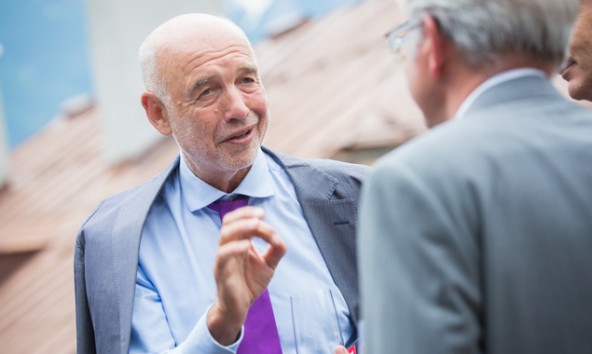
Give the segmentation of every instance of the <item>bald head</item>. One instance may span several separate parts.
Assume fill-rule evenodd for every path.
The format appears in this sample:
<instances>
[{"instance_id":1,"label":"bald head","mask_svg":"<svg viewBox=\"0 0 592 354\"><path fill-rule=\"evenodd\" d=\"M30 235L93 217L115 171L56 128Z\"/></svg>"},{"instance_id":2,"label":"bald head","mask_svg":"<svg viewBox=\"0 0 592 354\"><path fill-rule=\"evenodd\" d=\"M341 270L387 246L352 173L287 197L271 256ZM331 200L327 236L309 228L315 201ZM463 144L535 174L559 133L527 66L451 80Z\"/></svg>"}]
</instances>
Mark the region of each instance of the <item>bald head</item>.
<instances>
[{"instance_id":1,"label":"bald head","mask_svg":"<svg viewBox=\"0 0 592 354\"><path fill-rule=\"evenodd\" d=\"M238 42L248 47L252 54L252 47L245 34L238 26L226 19L208 14L192 13L178 16L166 21L149 34L140 47L139 56L145 88L156 95L166 104L171 100L167 88L169 78L166 73L166 68L174 67L174 61L183 55L196 51L215 51L222 45L229 43Z\"/></svg>"}]
</instances>

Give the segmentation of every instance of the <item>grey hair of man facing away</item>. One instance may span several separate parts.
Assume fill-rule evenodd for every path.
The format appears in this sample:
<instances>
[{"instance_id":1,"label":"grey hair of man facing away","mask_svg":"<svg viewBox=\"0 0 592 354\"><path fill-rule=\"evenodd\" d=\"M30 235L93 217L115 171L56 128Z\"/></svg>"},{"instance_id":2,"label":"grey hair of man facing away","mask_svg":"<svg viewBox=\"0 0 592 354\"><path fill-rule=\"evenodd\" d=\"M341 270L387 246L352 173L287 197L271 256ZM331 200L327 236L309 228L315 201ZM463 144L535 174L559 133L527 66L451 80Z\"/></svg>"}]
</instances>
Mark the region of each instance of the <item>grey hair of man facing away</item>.
<instances>
[{"instance_id":1,"label":"grey hair of man facing away","mask_svg":"<svg viewBox=\"0 0 592 354\"><path fill-rule=\"evenodd\" d=\"M524 55L542 63L552 63L558 68L565 54L565 44L570 35L574 11L577 11L577 1L553 2L546 0L523 1L509 0L483 1L461 0L454 1L440 0L398 0L399 5L406 10L407 18L419 20L425 15L430 14L437 18L440 29L454 44L467 64L476 69L503 65L499 60L506 56Z\"/></svg>"},{"instance_id":2,"label":"grey hair of man facing away","mask_svg":"<svg viewBox=\"0 0 592 354\"><path fill-rule=\"evenodd\" d=\"M410 52L415 54L417 41L424 34L421 22L426 20L426 15L435 20L433 26L454 45L454 60L464 64L454 66L454 70L461 70L461 72L451 72L441 80L447 81L450 91L441 93L449 97L426 97L431 103L418 102L424 113L428 126L434 126L452 117L459 101L488 76L510 68L524 66L525 62L540 69L549 75L560 67L564 57L573 22L573 16L577 11L579 3L575 0L563 1L533 0L523 1L509 0L483 1L475 0L397 0L398 4L405 12L410 22L415 22L419 28L410 37ZM428 110L436 108L437 103L444 101L448 102L446 109L437 114ZM413 95L415 84L416 79L410 80L410 88ZM465 88L458 91L457 83L465 83ZM440 64L436 61L432 63L437 70ZM467 81L468 73L472 79Z\"/></svg>"}]
</instances>

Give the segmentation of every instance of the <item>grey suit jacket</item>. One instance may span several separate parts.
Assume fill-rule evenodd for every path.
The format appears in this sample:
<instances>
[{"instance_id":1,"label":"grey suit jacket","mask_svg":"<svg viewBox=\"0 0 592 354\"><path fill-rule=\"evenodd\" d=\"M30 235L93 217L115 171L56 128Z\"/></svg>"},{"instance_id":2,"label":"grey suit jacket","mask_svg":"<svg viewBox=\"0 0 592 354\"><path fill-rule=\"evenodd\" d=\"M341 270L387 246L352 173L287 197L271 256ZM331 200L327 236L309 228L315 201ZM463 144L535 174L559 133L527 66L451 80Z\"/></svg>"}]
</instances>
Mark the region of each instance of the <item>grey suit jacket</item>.
<instances>
[{"instance_id":1,"label":"grey suit jacket","mask_svg":"<svg viewBox=\"0 0 592 354\"><path fill-rule=\"evenodd\" d=\"M480 353L521 354L592 353L592 113L561 97L547 79L531 76L503 83L483 93L462 119L441 125L390 154L377 164L375 172L364 187L360 210L359 243L362 310L368 354L394 354Z\"/></svg>"},{"instance_id":2,"label":"grey suit jacket","mask_svg":"<svg viewBox=\"0 0 592 354\"><path fill-rule=\"evenodd\" d=\"M179 165L178 157L167 169L143 185L108 199L99 205L82 227L77 239L75 253L75 272L77 343L77 353L128 353L130 337L132 309L138 261L140 239L144 222L152 204L166 179ZM280 165L284 166L293 183L305 217L333 278L343 295L355 323L357 323L359 301L358 297L355 234L357 216L356 209L360 186L369 168L327 160L301 160L264 149L265 153L270 154Z\"/></svg>"}]
</instances>

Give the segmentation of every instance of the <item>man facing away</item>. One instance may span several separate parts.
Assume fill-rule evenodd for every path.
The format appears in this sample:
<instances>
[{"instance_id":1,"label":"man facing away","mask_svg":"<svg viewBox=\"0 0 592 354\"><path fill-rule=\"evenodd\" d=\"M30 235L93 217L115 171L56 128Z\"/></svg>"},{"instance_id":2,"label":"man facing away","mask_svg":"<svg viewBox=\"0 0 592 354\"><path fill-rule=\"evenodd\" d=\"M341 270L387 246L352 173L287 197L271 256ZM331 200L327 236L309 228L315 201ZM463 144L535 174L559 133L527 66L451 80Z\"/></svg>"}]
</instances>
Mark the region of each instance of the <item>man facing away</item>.
<instances>
[{"instance_id":1,"label":"man facing away","mask_svg":"<svg viewBox=\"0 0 592 354\"><path fill-rule=\"evenodd\" d=\"M580 10L573 29L567 58L564 65L560 71L561 75L568 83L568 91L570 96L577 100L583 100L592 101L592 0L580 0Z\"/></svg>"},{"instance_id":2,"label":"man facing away","mask_svg":"<svg viewBox=\"0 0 592 354\"><path fill-rule=\"evenodd\" d=\"M173 18L155 29L141 45L140 56L146 89L140 98L150 122L161 134L174 136L181 153L163 172L144 184L108 199L99 205L84 224L77 238L75 256L76 311L78 353L295 353L297 336L294 315L310 316L324 328L338 328L337 334L320 329L314 338L339 337L338 341L323 343L323 351L331 351L334 345L356 339L358 298L355 242L356 210L359 188L369 168L327 160L303 160L276 153L260 146L269 122L268 103L251 45L239 28L227 20L204 14L188 14ZM296 314L291 301L296 295L305 306L323 298L322 294L330 294L329 304L316 313L304 310Z\"/></svg>"},{"instance_id":3,"label":"man facing away","mask_svg":"<svg viewBox=\"0 0 592 354\"><path fill-rule=\"evenodd\" d=\"M362 308L365 341L369 354L506 353L592 353L592 116L589 111L562 97L548 80L561 63L578 9L579 0L404 0L400 2L409 20L388 35L390 42L399 55L403 45L409 53L404 63L410 90L432 130L384 157L364 187L360 208L359 243Z\"/></svg>"}]
</instances>

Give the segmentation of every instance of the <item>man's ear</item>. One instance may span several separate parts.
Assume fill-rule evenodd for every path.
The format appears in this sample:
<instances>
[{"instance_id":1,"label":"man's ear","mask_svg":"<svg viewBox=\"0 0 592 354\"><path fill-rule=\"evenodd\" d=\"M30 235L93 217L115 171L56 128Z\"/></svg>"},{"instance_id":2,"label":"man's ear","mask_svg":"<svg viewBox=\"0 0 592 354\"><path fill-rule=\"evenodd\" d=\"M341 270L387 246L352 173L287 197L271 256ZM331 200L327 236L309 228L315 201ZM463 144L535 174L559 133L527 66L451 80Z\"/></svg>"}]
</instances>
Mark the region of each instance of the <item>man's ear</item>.
<instances>
[{"instance_id":1,"label":"man's ear","mask_svg":"<svg viewBox=\"0 0 592 354\"><path fill-rule=\"evenodd\" d=\"M431 16L425 16L422 22L424 33L428 66L429 73L436 78L441 78L447 58L448 41L444 36L441 31L435 18Z\"/></svg>"},{"instance_id":2,"label":"man's ear","mask_svg":"<svg viewBox=\"0 0 592 354\"><path fill-rule=\"evenodd\" d=\"M169 123L168 117L168 113L162 101L154 94L150 92L144 91L141 96L141 101L142 105L151 124L162 134L167 136L172 134L172 130Z\"/></svg>"}]
</instances>

